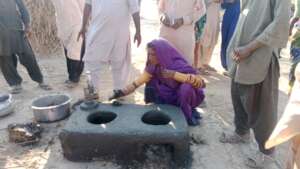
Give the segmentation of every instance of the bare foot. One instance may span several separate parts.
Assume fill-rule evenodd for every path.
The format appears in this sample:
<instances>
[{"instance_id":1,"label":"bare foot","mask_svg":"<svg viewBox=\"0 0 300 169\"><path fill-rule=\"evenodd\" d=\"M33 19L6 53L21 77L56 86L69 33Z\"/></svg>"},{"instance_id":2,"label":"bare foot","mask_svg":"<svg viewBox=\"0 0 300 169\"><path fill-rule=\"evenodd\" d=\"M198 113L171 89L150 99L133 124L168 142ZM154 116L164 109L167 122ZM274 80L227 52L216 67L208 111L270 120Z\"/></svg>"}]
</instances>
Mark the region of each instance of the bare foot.
<instances>
[{"instance_id":1,"label":"bare foot","mask_svg":"<svg viewBox=\"0 0 300 169\"><path fill-rule=\"evenodd\" d=\"M216 69L212 67L209 65L203 65L204 68L209 71L216 72Z\"/></svg>"},{"instance_id":2,"label":"bare foot","mask_svg":"<svg viewBox=\"0 0 300 169\"><path fill-rule=\"evenodd\" d=\"M251 168L258 169L281 169L283 168L280 163L275 160L272 156L264 154L262 152L258 152L254 155L253 155L250 157L245 161L245 165Z\"/></svg>"},{"instance_id":3,"label":"bare foot","mask_svg":"<svg viewBox=\"0 0 300 169\"><path fill-rule=\"evenodd\" d=\"M200 75L209 76L210 74L205 68L202 67L198 68L198 70Z\"/></svg>"},{"instance_id":4,"label":"bare foot","mask_svg":"<svg viewBox=\"0 0 300 169\"><path fill-rule=\"evenodd\" d=\"M65 82L67 88L71 88L70 89L75 87L79 84L78 83L68 80Z\"/></svg>"}]
</instances>

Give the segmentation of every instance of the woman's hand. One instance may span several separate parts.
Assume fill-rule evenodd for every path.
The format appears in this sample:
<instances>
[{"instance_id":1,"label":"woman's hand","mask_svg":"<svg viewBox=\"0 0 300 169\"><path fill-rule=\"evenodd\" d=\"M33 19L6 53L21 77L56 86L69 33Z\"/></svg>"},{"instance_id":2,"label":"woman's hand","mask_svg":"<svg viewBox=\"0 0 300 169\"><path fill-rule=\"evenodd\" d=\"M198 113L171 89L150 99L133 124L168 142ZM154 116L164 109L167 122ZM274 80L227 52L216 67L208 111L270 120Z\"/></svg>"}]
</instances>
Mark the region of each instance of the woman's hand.
<instances>
[{"instance_id":1,"label":"woman's hand","mask_svg":"<svg viewBox=\"0 0 300 169\"><path fill-rule=\"evenodd\" d=\"M133 84L128 85L124 90L123 88L122 92L125 94L123 95L128 95L134 92L136 88L137 87Z\"/></svg>"},{"instance_id":2,"label":"woman's hand","mask_svg":"<svg viewBox=\"0 0 300 169\"><path fill-rule=\"evenodd\" d=\"M198 75L190 75L188 82L195 88L205 88L206 86L205 81Z\"/></svg>"},{"instance_id":3,"label":"woman's hand","mask_svg":"<svg viewBox=\"0 0 300 169\"><path fill-rule=\"evenodd\" d=\"M125 88L121 90L114 90L113 96L110 97L109 100L117 99L121 97L123 97L132 93L135 91L136 87L134 84L131 84L129 85Z\"/></svg>"}]
</instances>

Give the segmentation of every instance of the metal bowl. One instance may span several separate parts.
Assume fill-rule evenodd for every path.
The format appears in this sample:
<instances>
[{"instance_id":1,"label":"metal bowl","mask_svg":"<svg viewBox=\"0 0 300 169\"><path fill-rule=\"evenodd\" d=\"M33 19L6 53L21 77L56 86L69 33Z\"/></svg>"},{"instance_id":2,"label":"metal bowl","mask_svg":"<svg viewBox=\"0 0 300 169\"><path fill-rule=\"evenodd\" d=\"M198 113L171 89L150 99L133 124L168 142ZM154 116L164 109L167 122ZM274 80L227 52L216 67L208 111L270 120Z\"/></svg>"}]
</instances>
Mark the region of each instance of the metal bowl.
<instances>
[{"instance_id":1,"label":"metal bowl","mask_svg":"<svg viewBox=\"0 0 300 169\"><path fill-rule=\"evenodd\" d=\"M10 114L14 111L14 107L12 99L12 95L10 94L0 94L0 117L2 117L6 116Z\"/></svg>"},{"instance_id":2,"label":"metal bowl","mask_svg":"<svg viewBox=\"0 0 300 169\"><path fill-rule=\"evenodd\" d=\"M33 111L35 120L39 122L53 122L65 119L67 117L70 115L70 108L71 98L67 95L55 94L57 95L51 95L40 97L33 101L32 106Z\"/></svg>"}]
</instances>

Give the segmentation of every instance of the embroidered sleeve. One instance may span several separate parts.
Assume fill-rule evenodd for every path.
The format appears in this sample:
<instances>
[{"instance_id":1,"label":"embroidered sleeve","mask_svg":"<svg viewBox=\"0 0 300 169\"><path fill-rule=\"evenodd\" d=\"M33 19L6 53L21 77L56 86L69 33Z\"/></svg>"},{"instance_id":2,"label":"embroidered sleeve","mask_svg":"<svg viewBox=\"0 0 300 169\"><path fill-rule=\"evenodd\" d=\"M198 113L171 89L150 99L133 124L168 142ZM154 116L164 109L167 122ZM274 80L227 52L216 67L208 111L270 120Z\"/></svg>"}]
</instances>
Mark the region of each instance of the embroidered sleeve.
<instances>
[{"instance_id":1,"label":"embroidered sleeve","mask_svg":"<svg viewBox=\"0 0 300 169\"><path fill-rule=\"evenodd\" d=\"M150 81L152 77L152 75L146 71L144 71L144 72L140 77L135 80L133 84L134 84L136 88Z\"/></svg>"}]
</instances>

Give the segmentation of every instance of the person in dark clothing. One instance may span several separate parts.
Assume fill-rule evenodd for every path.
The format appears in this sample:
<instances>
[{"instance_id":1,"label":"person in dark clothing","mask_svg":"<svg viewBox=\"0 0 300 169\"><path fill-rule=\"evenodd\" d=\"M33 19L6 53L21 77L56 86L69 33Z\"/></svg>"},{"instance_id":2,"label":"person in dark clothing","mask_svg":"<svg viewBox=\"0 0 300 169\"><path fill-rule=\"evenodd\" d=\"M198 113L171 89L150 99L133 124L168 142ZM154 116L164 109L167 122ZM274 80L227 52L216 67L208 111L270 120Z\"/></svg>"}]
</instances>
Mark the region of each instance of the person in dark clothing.
<instances>
[{"instance_id":1,"label":"person in dark clothing","mask_svg":"<svg viewBox=\"0 0 300 169\"><path fill-rule=\"evenodd\" d=\"M36 81L39 85L39 87L45 90L49 90L52 88L50 86L44 83L43 76L38 65L34 55L33 51L27 38L30 32L30 17L28 12L22 0L0 0L0 63L0 67L4 77L9 85L11 86L11 93L16 94L22 92L22 79L17 71L17 64L19 58L20 63L25 66L32 80Z\"/></svg>"},{"instance_id":2,"label":"person in dark clothing","mask_svg":"<svg viewBox=\"0 0 300 169\"><path fill-rule=\"evenodd\" d=\"M67 66L68 78L65 82L67 87L70 88L77 86L84 67L83 59L85 48L84 40L77 40L77 34L81 28L81 24L83 16L83 12L85 3L85 0L74 0L70 1L60 0L51 0L52 3L55 9L56 15L57 36L61 41L63 46L66 59Z\"/></svg>"}]
</instances>

